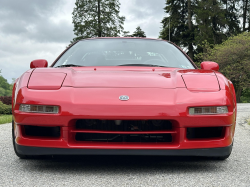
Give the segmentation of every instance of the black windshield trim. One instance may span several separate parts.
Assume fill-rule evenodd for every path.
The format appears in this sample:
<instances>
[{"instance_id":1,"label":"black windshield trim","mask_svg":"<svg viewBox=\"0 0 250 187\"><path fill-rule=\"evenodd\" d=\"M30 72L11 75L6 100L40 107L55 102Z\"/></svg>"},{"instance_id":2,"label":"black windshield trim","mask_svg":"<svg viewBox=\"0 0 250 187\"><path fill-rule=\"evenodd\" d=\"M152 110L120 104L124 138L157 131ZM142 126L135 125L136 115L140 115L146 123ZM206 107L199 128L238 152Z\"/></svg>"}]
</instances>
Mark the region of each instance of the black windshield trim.
<instances>
[{"instance_id":1,"label":"black windshield trim","mask_svg":"<svg viewBox=\"0 0 250 187\"><path fill-rule=\"evenodd\" d=\"M73 64L67 64L63 65L57 66L55 68L68 67L84 67L86 66L82 66Z\"/></svg>"},{"instance_id":2,"label":"black windshield trim","mask_svg":"<svg viewBox=\"0 0 250 187\"><path fill-rule=\"evenodd\" d=\"M151 64L123 64L121 65L117 65L120 66L141 66L154 67L166 67L168 66L163 66Z\"/></svg>"}]
</instances>

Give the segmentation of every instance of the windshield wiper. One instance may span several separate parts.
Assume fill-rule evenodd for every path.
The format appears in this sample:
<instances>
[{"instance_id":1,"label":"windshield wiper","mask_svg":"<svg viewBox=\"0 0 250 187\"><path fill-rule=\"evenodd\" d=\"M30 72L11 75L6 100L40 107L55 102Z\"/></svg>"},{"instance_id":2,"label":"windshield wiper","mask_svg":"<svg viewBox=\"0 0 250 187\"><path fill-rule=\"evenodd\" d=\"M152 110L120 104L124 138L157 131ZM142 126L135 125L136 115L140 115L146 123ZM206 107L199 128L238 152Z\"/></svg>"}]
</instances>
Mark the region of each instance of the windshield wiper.
<instances>
[{"instance_id":1,"label":"windshield wiper","mask_svg":"<svg viewBox=\"0 0 250 187\"><path fill-rule=\"evenodd\" d=\"M155 67L166 67L168 66L163 66L151 64L123 64L118 66L142 66Z\"/></svg>"},{"instance_id":2,"label":"windshield wiper","mask_svg":"<svg viewBox=\"0 0 250 187\"><path fill-rule=\"evenodd\" d=\"M56 67L56 68L65 67L85 67L83 66L72 64L64 64L66 65L61 65Z\"/></svg>"}]
</instances>

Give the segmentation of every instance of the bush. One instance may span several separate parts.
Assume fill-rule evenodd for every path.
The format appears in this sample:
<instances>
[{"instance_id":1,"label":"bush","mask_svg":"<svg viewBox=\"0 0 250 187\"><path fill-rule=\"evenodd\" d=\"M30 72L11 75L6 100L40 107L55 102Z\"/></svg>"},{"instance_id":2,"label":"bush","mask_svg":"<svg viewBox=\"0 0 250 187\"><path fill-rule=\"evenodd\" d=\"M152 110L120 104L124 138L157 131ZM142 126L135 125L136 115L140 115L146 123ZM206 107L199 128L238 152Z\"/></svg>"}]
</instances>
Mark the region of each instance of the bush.
<instances>
[{"instance_id":1,"label":"bush","mask_svg":"<svg viewBox=\"0 0 250 187\"><path fill-rule=\"evenodd\" d=\"M243 33L229 38L221 44L212 46L213 48L205 41L203 48L207 51L202 54L197 55L204 61L212 61L217 62L220 66L220 72L229 79L231 80L234 85L235 90L236 94L237 102L240 102L240 96L243 96L241 92L247 89L250 89L249 79L250 75L250 32L243 32Z\"/></svg>"},{"instance_id":2,"label":"bush","mask_svg":"<svg viewBox=\"0 0 250 187\"><path fill-rule=\"evenodd\" d=\"M11 105L7 105L3 104L0 100L0 114L12 114L12 106Z\"/></svg>"},{"instance_id":3,"label":"bush","mask_svg":"<svg viewBox=\"0 0 250 187\"><path fill-rule=\"evenodd\" d=\"M241 98L240 99L241 103L250 103L250 90L248 87L246 90L245 88L242 92Z\"/></svg>"},{"instance_id":4,"label":"bush","mask_svg":"<svg viewBox=\"0 0 250 187\"><path fill-rule=\"evenodd\" d=\"M12 105L12 96L0 96L0 102L1 100L3 104L8 105Z\"/></svg>"}]
</instances>

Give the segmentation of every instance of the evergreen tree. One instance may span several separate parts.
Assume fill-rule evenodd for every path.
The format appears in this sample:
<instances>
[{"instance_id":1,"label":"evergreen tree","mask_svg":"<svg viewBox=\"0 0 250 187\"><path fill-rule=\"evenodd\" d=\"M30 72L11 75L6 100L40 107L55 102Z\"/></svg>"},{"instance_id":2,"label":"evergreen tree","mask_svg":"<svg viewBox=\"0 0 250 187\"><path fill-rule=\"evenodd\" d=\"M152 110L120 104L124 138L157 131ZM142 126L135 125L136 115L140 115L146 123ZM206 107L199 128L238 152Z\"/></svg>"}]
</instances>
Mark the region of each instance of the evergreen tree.
<instances>
[{"instance_id":1,"label":"evergreen tree","mask_svg":"<svg viewBox=\"0 0 250 187\"><path fill-rule=\"evenodd\" d=\"M162 29L160 33L160 37L161 39L170 40L171 41L184 48L188 48L188 52L189 56L193 59L194 55L194 51L193 47L194 43L194 35L195 27L193 23L194 9L196 0L178 0L180 1L172 0L166 0L166 6L164 9L168 16L163 18L162 22ZM169 29L170 31L170 36L169 33Z\"/></svg>"},{"instance_id":2,"label":"evergreen tree","mask_svg":"<svg viewBox=\"0 0 250 187\"><path fill-rule=\"evenodd\" d=\"M199 1L198 2L197 7L195 11L196 17L196 21L198 29L197 31L198 31L195 38L196 42L196 44L200 44L204 41L206 40L207 41L211 44L218 44L222 43L223 40L226 39L226 35L222 32L226 27L225 11L223 8L221 3L220 3L216 0L211 0L209 1L205 0L201 0Z\"/></svg>"},{"instance_id":3,"label":"evergreen tree","mask_svg":"<svg viewBox=\"0 0 250 187\"><path fill-rule=\"evenodd\" d=\"M74 33L77 36L73 39L73 43L74 42L81 39L87 38L98 37L116 37L123 32L123 25L126 17L119 16L120 5L119 0L76 0L75 7L72 14L73 15Z\"/></svg>"},{"instance_id":4,"label":"evergreen tree","mask_svg":"<svg viewBox=\"0 0 250 187\"><path fill-rule=\"evenodd\" d=\"M246 31L247 29L246 25L248 20L249 20L249 30L250 28L250 17L249 13L250 15L249 7L250 9L250 4L249 0L242 0L242 11L243 9L242 13L243 12L242 16L243 22L243 31Z\"/></svg>"},{"instance_id":5,"label":"evergreen tree","mask_svg":"<svg viewBox=\"0 0 250 187\"><path fill-rule=\"evenodd\" d=\"M239 20L240 15L239 2L241 0L222 0L223 5L225 10L225 16L227 24L225 35L226 33L227 37L229 37L233 35L237 35L237 34L241 33L240 24L240 18Z\"/></svg>"},{"instance_id":6,"label":"evergreen tree","mask_svg":"<svg viewBox=\"0 0 250 187\"><path fill-rule=\"evenodd\" d=\"M122 33L124 34L121 36L126 37L132 37L132 36L128 34L131 32L127 31L123 31Z\"/></svg>"},{"instance_id":7,"label":"evergreen tree","mask_svg":"<svg viewBox=\"0 0 250 187\"><path fill-rule=\"evenodd\" d=\"M146 37L146 35L144 31L139 27L141 26L138 26L132 35L132 37Z\"/></svg>"}]
</instances>

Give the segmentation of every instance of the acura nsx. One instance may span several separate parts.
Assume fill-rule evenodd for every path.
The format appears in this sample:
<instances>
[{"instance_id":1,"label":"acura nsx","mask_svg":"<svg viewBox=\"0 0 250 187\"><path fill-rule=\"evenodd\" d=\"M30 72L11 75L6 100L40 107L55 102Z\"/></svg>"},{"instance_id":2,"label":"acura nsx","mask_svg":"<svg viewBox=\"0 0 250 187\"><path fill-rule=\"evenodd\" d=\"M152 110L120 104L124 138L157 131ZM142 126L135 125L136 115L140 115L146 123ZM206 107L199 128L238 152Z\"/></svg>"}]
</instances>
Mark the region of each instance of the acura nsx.
<instances>
[{"instance_id":1,"label":"acura nsx","mask_svg":"<svg viewBox=\"0 0 250 187\"><path fill-rule=\"evenodd\" d=\"M26 158L36 155L141 155L204 156L224 159L228 158L232 150L236 119L236 98L233 84L219 72L219 65L214 62L202 62L200 70L179 47L169 41L141 38L94 38L81 40L70 46L48 68L48 62L42 59L32 61L30 65L31 69L27 71L15 81L13 92L13 125L12 132L14 149L17 156L21 158Z\"/></svg>"}]
</instances>

